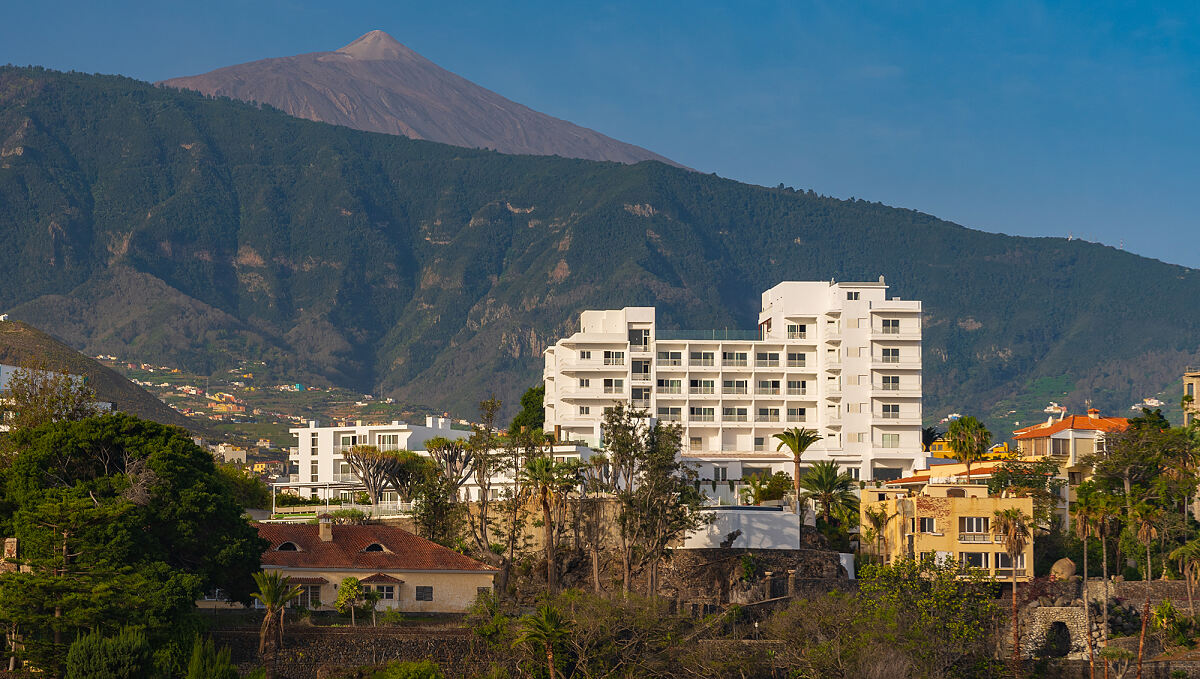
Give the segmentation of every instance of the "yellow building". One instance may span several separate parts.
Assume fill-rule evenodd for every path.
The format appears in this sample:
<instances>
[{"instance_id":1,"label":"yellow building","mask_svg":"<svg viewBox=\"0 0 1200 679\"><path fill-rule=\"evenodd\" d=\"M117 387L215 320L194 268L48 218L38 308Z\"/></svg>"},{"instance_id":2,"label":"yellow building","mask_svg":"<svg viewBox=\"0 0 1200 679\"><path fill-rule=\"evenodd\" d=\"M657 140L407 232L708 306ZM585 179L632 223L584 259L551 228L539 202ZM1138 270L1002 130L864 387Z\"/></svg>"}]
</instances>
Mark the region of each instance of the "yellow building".
<instances>
[{"instance_id":1,"label":"yellow building","mask_svg":"<svg viewBox=\"0 0 1200 679\"><path fill-rule=\"evenodd\" d=\"M928 452L934 457L944 459L957 459L950 447L944 434L935 440L930 446ZM1011 456L1011 451L1007 442L1003 442L992 445L984 455L983 460L992 460L1009 459Z\"/></svg>"},{"instance_id":2,"label":"yellow building","mask_svg":"<svg viewBox=\"0 0 1200 679\"><path fill-rule=\"evenodd\" d=\"M1015 508L1032 517L1034 501L1030 498L1006 497L989 497L986 486L960 483L928 483L916 491L899 492L895 489L865 489L861 509L862 551L869 557L887 562L906 557L942 560L951 559L977 568L998 579L1010 579L1013 574L1013 567L1002 541L992 530L995 511ZM1015 563L1017 581L1027 581L1032 578L1033 536ZM885 514L885 526L874 537L867 533L873 528L867 512L881 509Z\"/></svg>"},{"instance_id":3,"label":"yellow building","mask_svg":"<svg viewBox=\"0 0 1200 679\"><path fill-rule=\"evenodd\" d=\"M1184 409L1185 425L1189 425L1195 420L1197 413L1200 413L1200 370L1189 367L1184 374L1183 379L1184 397L1192 400L1186 404Z\"/></svg>"}]
</instances>

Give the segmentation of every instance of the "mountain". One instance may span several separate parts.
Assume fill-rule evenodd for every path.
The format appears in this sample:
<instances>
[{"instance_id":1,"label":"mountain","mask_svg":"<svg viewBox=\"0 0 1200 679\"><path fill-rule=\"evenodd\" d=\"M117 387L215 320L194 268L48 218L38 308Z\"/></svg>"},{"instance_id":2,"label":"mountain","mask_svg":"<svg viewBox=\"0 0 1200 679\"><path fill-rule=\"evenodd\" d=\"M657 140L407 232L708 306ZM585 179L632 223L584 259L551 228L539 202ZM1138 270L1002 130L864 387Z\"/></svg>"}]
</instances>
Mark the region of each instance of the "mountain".
<instances>
[{"instance_id":1,"label":"mountain","mask_svg":"<svg viewBox=\"0 0 1200 679\"><path fill-rule=\"evenodd\" d=\"M1200 272L1077 240L1014 237L971 230L918 212L793 190L757 187L652 162L631 165L473 150L305 121L272 111L115 77L0 68L0 309L48 330L90 353L114 353L210 373L256 359L270 369L472 416L476 401L495 392L515 411L517 396L540 378L543 348L577 329L580 310L656 304L664 328L755 328L760 292L782 280L875 280L885 275L892 295L924 301L926 414L931 418L955 411L987 416L999 435L1016 420L1029 421L1051 399L1081 411L1087 398L1109 413L1162 389L1200 356Z\"/></svg>"},{"instance_id":2,"label":"mountain","mask_svg":"<svg viewBox=\"0 0 1200 679\"><path fill-rule=\"evenodd\" d=\"M484 148L512 154L548 155L632 163L648 160L673 162L652 152L522 106L438 66L377 29L338 50L262 60L223 68L205 74L162 81L162 85L274 106L294 116L369 131L399 135L471 148Z\"/></svg>"},{"instance_id":3,"label":"mountain","mask_svg":"<svg viewBox=\"0 0 1200 679\"><path fill-rule=\"evenodd\" d=\"M195 424L140 387L129 381L114 371L79 353L67 345L29 325L18 321L0 321L0 363L21 366L33 361L52 369L85 376L88 386L95 391L97 400L114 403L117 409L141 418L195 430Z\"/></svg>"}]
</instances>

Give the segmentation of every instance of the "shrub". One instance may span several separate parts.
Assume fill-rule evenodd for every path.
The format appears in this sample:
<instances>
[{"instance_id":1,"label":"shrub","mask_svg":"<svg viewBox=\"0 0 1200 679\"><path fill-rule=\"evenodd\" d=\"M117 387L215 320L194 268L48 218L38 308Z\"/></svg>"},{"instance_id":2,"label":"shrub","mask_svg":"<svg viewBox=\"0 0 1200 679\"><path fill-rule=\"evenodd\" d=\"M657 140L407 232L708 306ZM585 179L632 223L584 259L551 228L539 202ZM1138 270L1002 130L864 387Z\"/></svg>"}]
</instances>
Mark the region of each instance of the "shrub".
<instances>
[{"instance_id":1,"label":"shrub","mask_svg":"<svg viewBox=\"0 0 1200 679\"><path fill-rule=\"evenodd\" d=\"M214 642L210 639L204 640L198 634L194 642L191 658L185 679L238 679L239 675L231 660L230 650L226 647L218 651Z\"/></svg>"},{"instance_id":2,"label":"shrub","mask_svg":"<svg viewBox=\"0 0 1200 679\"><path fill-rule=\"evenodd\" d=\"M144 633L140 630L125 628L109 639L94 631L79 638L71 645L67 655L65 676L69 679L139 679L151 674L152 660L151 649Z\"/></svg>"},{"instance_id":3,"label":"shrub","mask_svg":"<svg viewBox=\"0 0 1200 679\"><path fill-rule=\"evenodd\" d=\"M427 660L415 662L396 661L389 664L382 670L374 675L375 679L447 679L445 675L437 664Z\"/></svg>"}]
</instances>

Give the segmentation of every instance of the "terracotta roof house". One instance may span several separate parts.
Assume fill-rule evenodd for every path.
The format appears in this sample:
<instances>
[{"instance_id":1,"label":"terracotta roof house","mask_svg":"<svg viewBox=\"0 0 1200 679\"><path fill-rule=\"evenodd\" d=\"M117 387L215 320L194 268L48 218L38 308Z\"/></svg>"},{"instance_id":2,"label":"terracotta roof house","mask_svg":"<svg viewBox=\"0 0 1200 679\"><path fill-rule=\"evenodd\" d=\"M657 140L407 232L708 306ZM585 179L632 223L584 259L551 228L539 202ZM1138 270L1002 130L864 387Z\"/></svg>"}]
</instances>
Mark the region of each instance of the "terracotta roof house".
<instances>
[{"instance_id":1,"label":"terracotta roof house","mask_svg":"<svg viewBox=\"0 0 1200 679\"><path fill-rule=\"evenodd\" d=\"M1099 409L1088 409L1087 416L1066 416L1060 419L1051 418L1046 422L1013 431L1013 438L1017 445L1017 452L1022 457L1051 456L1071 466L1076 466L1083 457L1103 450L1104 439L1108 433L1124 431L1128 426L1127 418L1101 417Z\"/></svg>"},{"instance_id":2,"label":"terracotta roof house","mask_svg":"<svg viewBox=\"0 0 1200 679\"><path fill-rule=\"evenodd\" d=\"M333 525L325 516L319 524L257 524L259 535L270 543L262 558L262 570L280 572L305 589L298 604L306 607L328 609L336 599L338 586L346 578L355 577L381 595L377 610L396 610L408 612L464 613L482 591L492 591L496 569L398 528L381 525Z\"/></svg>"}]
</instances>

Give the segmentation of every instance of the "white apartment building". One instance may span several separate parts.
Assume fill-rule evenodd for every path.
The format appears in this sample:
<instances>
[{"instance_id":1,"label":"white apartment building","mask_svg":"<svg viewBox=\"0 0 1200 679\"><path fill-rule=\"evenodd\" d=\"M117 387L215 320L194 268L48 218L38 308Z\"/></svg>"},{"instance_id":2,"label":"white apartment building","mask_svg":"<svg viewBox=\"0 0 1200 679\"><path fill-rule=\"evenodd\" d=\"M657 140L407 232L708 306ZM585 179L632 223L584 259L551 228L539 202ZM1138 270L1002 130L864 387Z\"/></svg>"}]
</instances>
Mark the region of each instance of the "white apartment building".
<instances>
[{"instance_id":1,"label":"white apartment building","mask_svg":"<svg viewBox=\"0 0 1200 679\"><path fill-rule=\"evenodd\" d=\"M652 418L681 425L685 457L694 459L701 475L720 494L726 484L758 472L793 471L790 454L777 451L772 435L795 426L814 429L825 437L806 453L804 460L833 460L861 480L896 478L924 465L921 449L922 405L921 302L888 298L882 276L878 283L782 282L764 293L757 331L683 331L658 328L653 306L582 312L580 331L545 350L546 428L565 440L580 440L594 446L601 444L601 423L605 410L620 401L648 412Z\"/></svg>"},{"instance_id":2,"label":"white apartment building","mask_svg":"<svg viewBox=\"0 0 1200 679\"><path fill-rule=\"evenodd\" d=\"M288 485L298 490L303 495L322 498L338 497L341 492L354 488L361 488L361 482L344 459L343 453L356 445L372 445L384 451L407 450L422 451L429 439L440 437L452 440L469 438L471 431L452 428L450 418L427 417L424 426L395 421L388 424L364 424L360 421L352 425L319 427L315 421L310 421L307 427L293 428L289 430L295 440L289 454L289 461L298 466L298 473Z\"/></svg>"}]
</instances>

